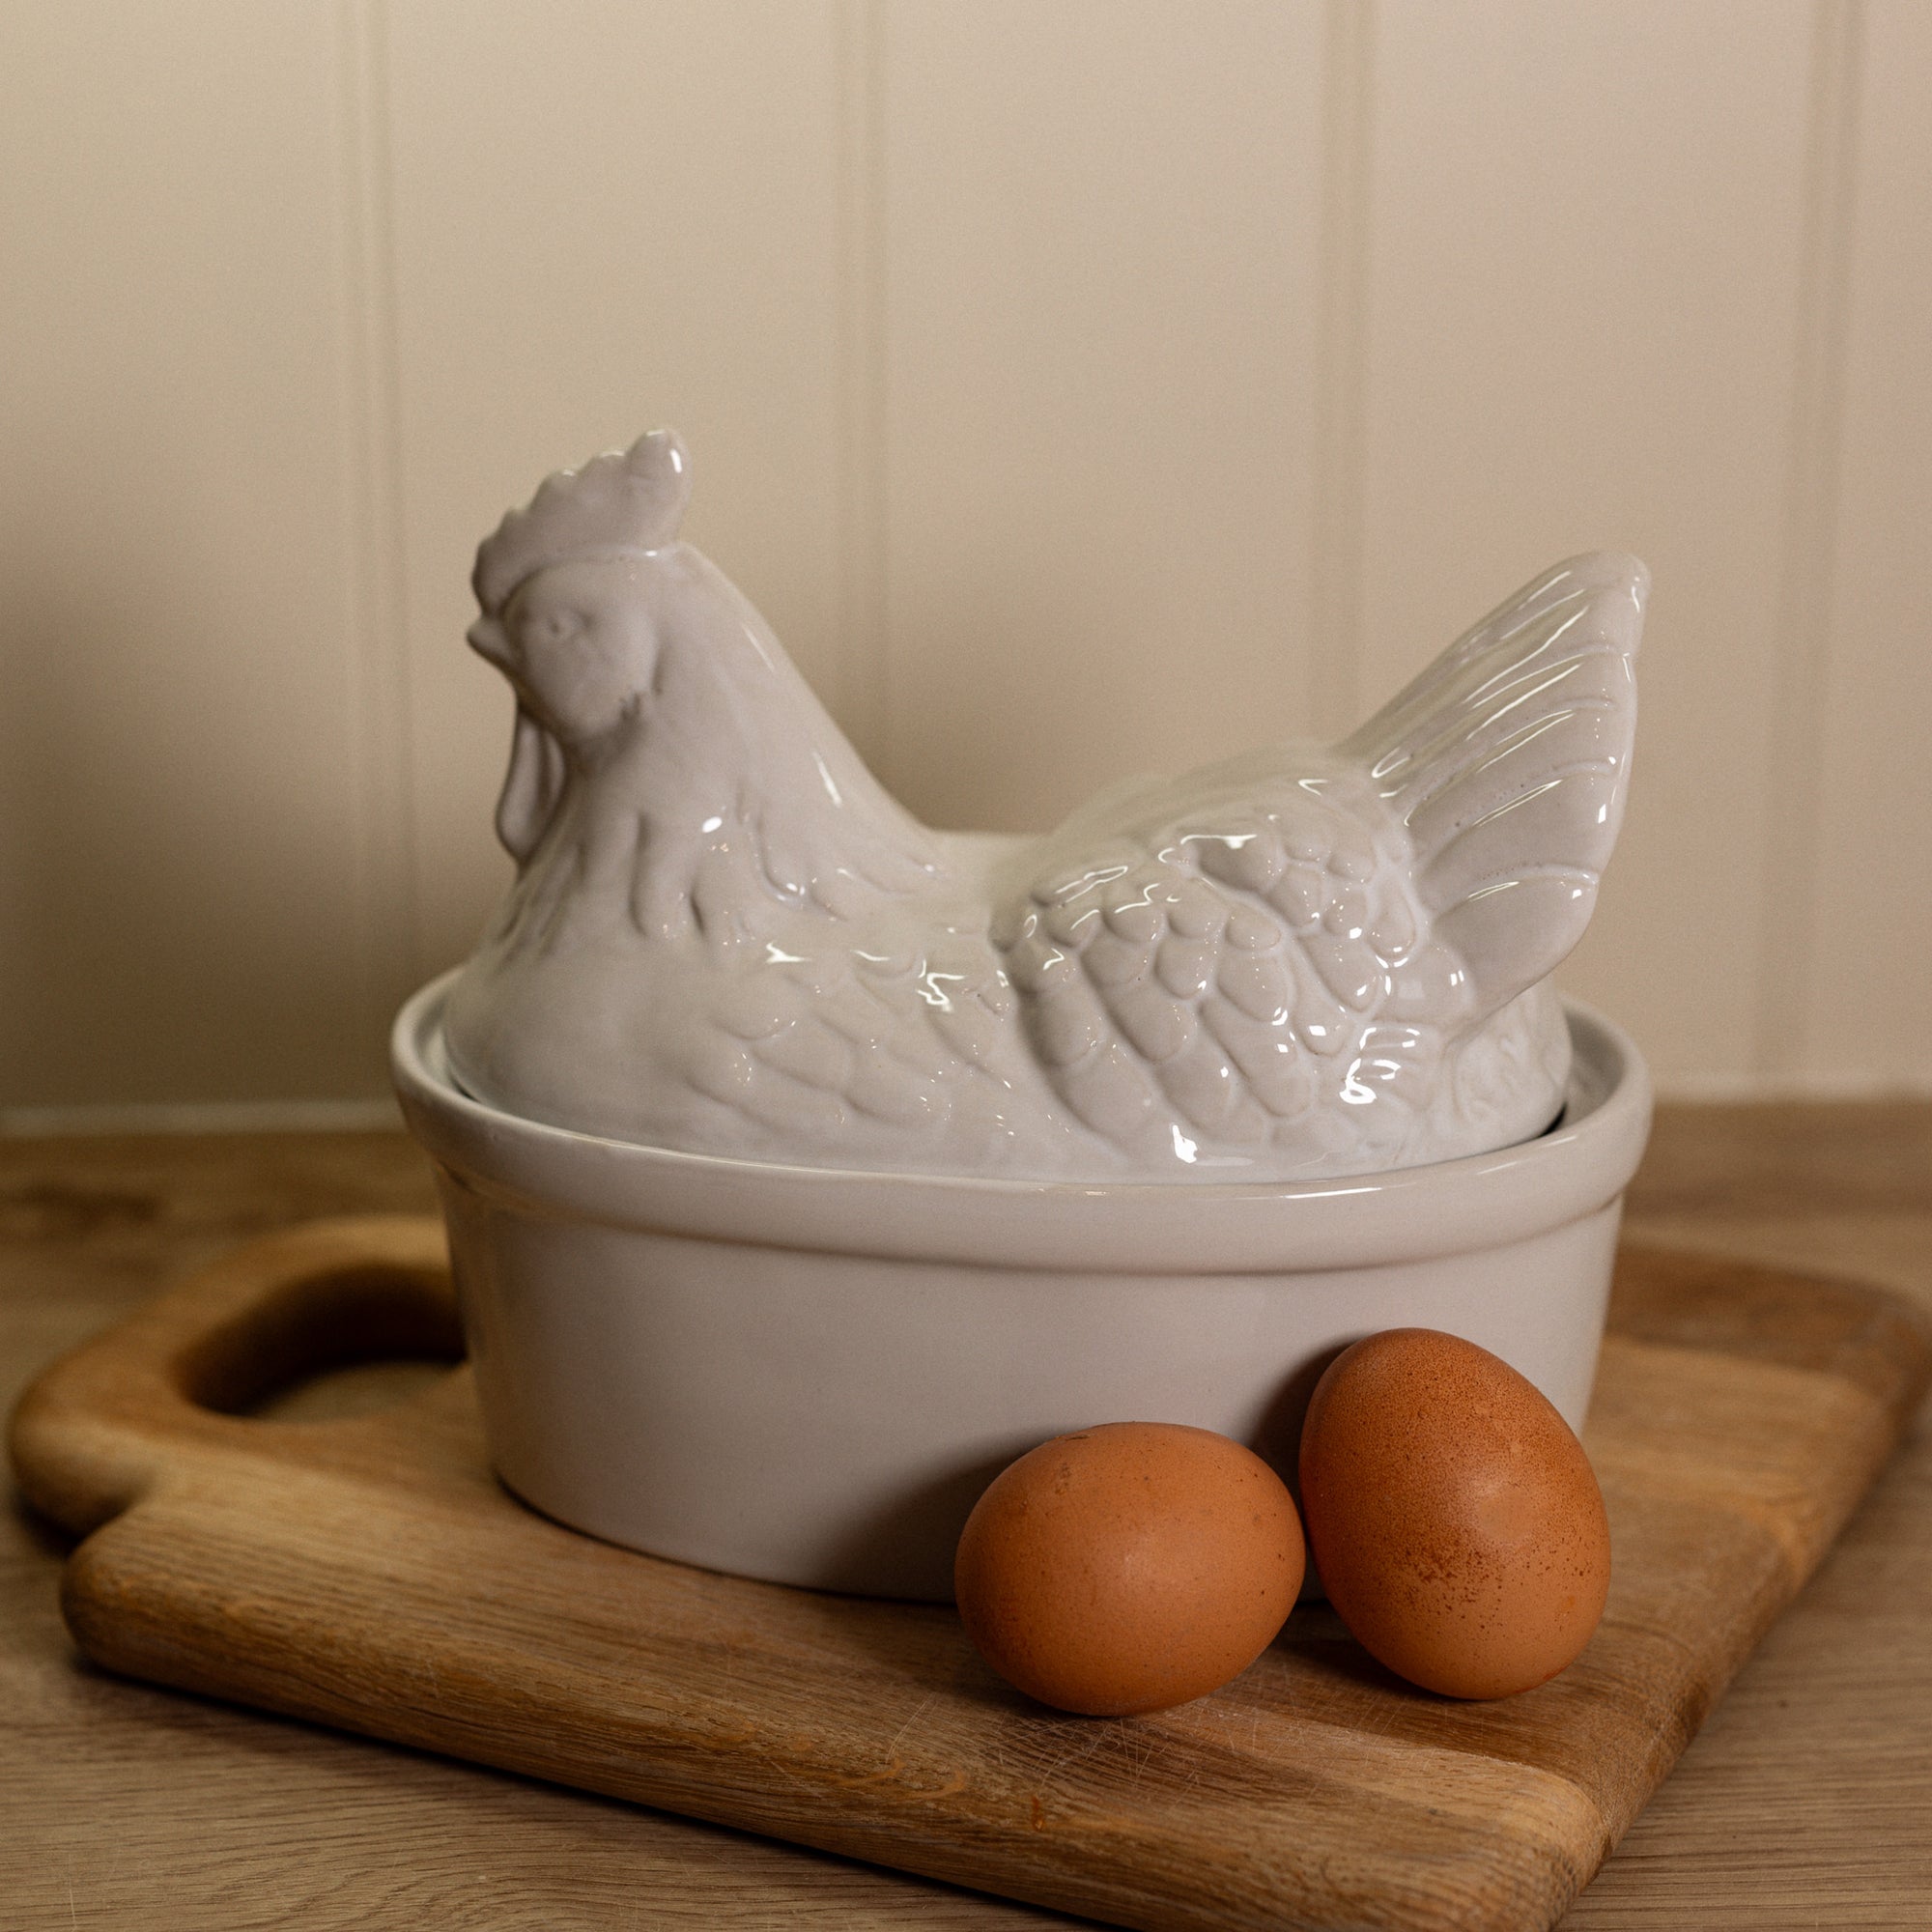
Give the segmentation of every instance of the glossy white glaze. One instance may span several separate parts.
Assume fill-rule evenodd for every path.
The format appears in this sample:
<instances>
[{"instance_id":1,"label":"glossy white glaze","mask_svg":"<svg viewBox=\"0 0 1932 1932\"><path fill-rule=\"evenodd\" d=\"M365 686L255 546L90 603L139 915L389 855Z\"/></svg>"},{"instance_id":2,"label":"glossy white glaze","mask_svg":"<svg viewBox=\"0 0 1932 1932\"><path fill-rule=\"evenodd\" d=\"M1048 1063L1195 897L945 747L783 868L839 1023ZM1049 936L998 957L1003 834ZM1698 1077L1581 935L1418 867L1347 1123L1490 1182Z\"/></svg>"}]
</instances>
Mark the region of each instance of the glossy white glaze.
<instances>
[{"instance_id":1,"label":"glossy white glaze","mask_svg":"<svg viewBox=\"0 0 1932 1932\"><path fill-rule=\"evenodd\" d=\"M1634 559L1598 554L1555 567L1492 614L1341 746L1274 745L1190 774L1117 786L1041 839L937 833L920 825L874 781L745 598L675 531L689 489L689 459L661 432L546 483L479 551L472 642L515 686L519 708L497 829L520 867L515 885L447 1001L449 1065L464 1090L513 1115L636 1143L824 1168L1085 1179L1295 1179L1398 1168L1511 1145L1544 1129L1561 1105L1570 1042L1547 977L1582 933L1624 810L1645 575Z\"/></svg>"},{"instance_id":2,"label":"glossy white glaze","mask_svg":"<svg viewBox=\"0 0 1932 1932\"><path fill-rule=\"evenodd\" d=\"M446 1069L444 980L409 1003L391 1040L397 1087L410 1127L436 1163L491 1455L508 1485L540 1509L609 1540L711 1568L814 1587L945 1599L958 1528L986 1480L1009 1459L1058 1432L1120 1418L1183 1422L1235 1435L1292 1468L1301 1411L1319 1370L1338 1346L1383 1327L1422 1323L1468 1337L1517 1366L1577 1426L1589 1400L1611 1273L1621 1195L1645 1143L1651 1101L1642 1061L1621 1032L1576 1007L1565 1122L1557 1130L1509 1150L1341 1181L1083 1182L851 1172L750 1162L607 1141L513 1117L462 1094Z\"/></svg>"}]
</instances>

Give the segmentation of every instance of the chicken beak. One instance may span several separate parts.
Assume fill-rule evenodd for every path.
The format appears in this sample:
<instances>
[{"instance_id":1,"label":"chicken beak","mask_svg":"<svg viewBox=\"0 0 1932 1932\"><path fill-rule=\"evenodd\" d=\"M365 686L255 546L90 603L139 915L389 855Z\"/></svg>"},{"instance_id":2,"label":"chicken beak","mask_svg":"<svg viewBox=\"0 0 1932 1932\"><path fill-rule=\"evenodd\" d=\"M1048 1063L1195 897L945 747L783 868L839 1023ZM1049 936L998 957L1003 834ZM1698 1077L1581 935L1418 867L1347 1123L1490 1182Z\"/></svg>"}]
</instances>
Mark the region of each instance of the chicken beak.
<instances>
[{"instance_id":1,"label":"chicken beak","mask_svg":"<svg viewBox=\"0 0 1932 1932\"><path fill-rule=\"evenodd\" d=\"M494 617L484 616L475 621L466 633L467 641L484 659L505 671L509 668L511 658L509 640L501 623Z\"/></svg>"}]
</instances>

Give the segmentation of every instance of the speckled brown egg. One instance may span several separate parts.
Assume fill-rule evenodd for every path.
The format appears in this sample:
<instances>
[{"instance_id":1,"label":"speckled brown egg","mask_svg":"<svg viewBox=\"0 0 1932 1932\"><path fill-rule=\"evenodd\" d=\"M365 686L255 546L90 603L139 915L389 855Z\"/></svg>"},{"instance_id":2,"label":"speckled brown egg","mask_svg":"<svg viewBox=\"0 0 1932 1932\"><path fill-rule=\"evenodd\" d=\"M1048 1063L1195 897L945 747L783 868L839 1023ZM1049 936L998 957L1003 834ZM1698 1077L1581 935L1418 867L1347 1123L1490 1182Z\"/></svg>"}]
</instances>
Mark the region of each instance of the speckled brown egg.
<instances>
[{"instance_id":1,"label":"speckled brown egg","mask_svg":"<svg viewBox=\"0 0 1932 1932\"><path fill-rule=\"evenodd\" d=\"M1245 1447L1210 1431L1172 1424L1113 1423L1056 1437L1015 1461L985 1491L961 1534L954 1569L958 1606L970 1637L992 1667L1026 1693L1056 1708L1087 1715L1125 1715L1164 1709L1205 1694L1241 1672L1276 1635L1293 1604L1304 1571L1304 1544L1293 1500L1272 1468Z\"/></svg>"},{"instance_id":2,"label":"speckled brown egg","mask_svg":"<svg viewBox=\"0 0 1932 1932\"><path fill-rule=\"evenodd\" d=\"M1329 1599L1353 1635L1386 1667L1427 1689L1462 1698L1492 1698L1534 1687L1558 1673L1580 1653L1602 1616L1611 1569L1608 1527L1601 1492L1578 1439L1540 1390L1499 1358L1468 1341L1427 1329L1398 1329L1373 1335L1344 1351L1322 1376L1310 1404L1299 1449L1301 1497L1312 1555Z\"/></svg>"}]
</instances>

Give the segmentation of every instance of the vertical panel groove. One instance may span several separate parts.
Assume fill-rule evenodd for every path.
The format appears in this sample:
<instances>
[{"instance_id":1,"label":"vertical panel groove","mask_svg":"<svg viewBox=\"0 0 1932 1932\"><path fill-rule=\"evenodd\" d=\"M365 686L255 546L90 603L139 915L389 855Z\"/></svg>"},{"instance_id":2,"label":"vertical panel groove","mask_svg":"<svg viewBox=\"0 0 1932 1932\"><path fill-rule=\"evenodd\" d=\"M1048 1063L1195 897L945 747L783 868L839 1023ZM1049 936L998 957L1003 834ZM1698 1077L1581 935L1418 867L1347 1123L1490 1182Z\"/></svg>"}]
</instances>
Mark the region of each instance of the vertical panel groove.
<instances>
[{"instance_id":1,"label":"vertical panel groove","mask_svg":"<svg viewBox=\"0 0 1932 1932\"><path fill-rule=\"evenodd\" d=\"M1376 0L1328 0L1324 23L1323 128L1315 416L1315 447L1310 605L1315 631L1310 671L1313 732L1332 739L1359 723L1361 694L1368 298Z\"/></svg>"},{"instance_id":2,"label":"vertical panel groove","mask_svg":"<svg viewBox=\"0 0 1932 1932\"><path fill-rule=\"evenodd\" d=\"M1794 1076L1802 1069L1814 970L1811 909L1818 878L1822 739L1841 471L1861 49L1864 38L1863 0L1817 0L1814 16L1810 111L1794 380L1783 524L1783 556L1775 637L1776 694L1773 722L1762 928L1759 937L1754 1064L1759 1076Z\"/></svg>"},{"instance_id":3,"label":"vertical panel groove","mask_svg":"<svg viewBox=\"0 0 1932 1932\"><path fill-rule=\"evenodd\" d=\"M389 113L387 0L341 0L338 9L344 340L343 402L349 540L347 611L355 799L359 1002L373 1039L383 1038L398 996L419 978L421 961L410 752L412 740L406 638L406 564L403 529L395 258Z\"/></svg>"},{"instance_id":4,"label":"vertical panel groove","mask_svg":"<svg viewBox=\"0 0 1932 1932\"><path fill-rule=\"evenodd\" d=\"M891 706L886 643L888 540L886 448L885 23L881 0L839 0L838 17L838 145L837 175L838 201L839 638L835 700L840 723L873 769L890 782Z\"/></svg>"}]
</instances>

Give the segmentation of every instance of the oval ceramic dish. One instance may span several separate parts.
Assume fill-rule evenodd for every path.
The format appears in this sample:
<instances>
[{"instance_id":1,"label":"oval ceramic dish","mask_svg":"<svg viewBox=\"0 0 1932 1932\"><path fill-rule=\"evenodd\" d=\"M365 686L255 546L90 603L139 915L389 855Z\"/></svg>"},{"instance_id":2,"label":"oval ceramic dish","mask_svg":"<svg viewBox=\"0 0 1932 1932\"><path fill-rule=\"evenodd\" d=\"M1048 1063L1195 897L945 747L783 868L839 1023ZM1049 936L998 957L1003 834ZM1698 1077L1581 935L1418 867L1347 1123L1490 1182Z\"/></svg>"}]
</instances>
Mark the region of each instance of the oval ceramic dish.
<instances>
[{"instance_id":1,"label":"oval ceramic dish","mask_svg":"<svg viewBox=\"0 0 1932 1932\"><path fill-rule=\"evenodd\" d=\"M1562 1122L1534 1142L1433 1165L1309 1184L1036 1182L766 1165L637 1146L539 1124L476 1102L449 1079L440 1038L447 976L420 991L398 1015L392 1067L408 1124L436 1164L489 1448L503 1482L540 1511L609 1541L703 1567L776 1581L875 1595L948 1600L956 1533L985 1482L1018 1453L1062 1431L1114 1419L1189 1422L1255 1444L1288 1467L1312 1381L1339 1345L1382 1327L1424 1324L1466 1336L1513 1363L1579 1427L1596 1369L1623 1192L1644 1148L1652 1105L1646 1068L1628 1036L1585 1008L1567 1006L1575 1061Z\"/></svg>"}]
</instances>

